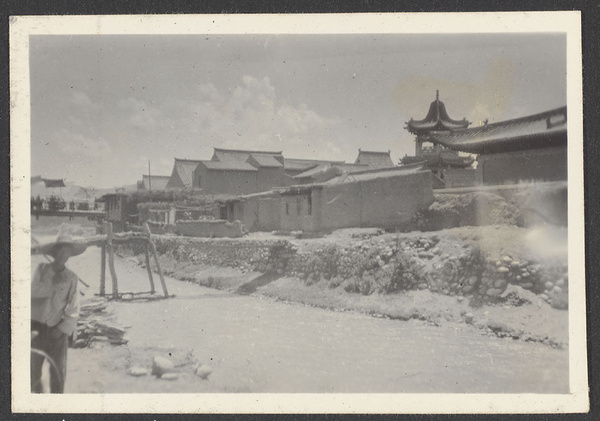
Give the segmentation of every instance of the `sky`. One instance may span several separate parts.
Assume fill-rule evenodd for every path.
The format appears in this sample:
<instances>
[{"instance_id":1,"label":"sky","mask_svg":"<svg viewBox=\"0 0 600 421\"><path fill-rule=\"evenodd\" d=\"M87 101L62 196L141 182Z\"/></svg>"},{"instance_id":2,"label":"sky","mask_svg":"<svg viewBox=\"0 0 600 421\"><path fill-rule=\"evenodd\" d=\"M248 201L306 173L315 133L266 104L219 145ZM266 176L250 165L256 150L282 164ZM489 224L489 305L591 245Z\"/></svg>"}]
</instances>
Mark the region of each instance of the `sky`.
<instances>
[{"instance_id":1,"label":"sky","mask_svg":"<svg viewBox=\"0 0 600 421\"><path fill-rule=\"evenodd\" d=\"M287 157L354 161L359 150L390 151L394 162L414 151L414 137L403 128L410 118L423 119L437 90L451 118L471 120L473 127L487 118L490 123L566 106L566 35L558 33L530 34L435 34L277 35L32 35L30 41L31 141L31 174L88 187L104 188L135 184L150 168L153 175L171 175L174 158L211 159L213 147L281 151Z\"/></svg>"}]
</instances>

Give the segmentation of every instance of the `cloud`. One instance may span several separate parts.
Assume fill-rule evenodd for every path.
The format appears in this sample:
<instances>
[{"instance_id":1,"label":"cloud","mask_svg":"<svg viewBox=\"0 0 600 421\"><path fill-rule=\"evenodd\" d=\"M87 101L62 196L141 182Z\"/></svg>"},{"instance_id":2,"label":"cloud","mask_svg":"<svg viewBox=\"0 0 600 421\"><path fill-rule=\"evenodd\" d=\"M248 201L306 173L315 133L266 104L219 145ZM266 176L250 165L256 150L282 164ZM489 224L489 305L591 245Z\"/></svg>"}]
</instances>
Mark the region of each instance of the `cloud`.
<instances>
[{"instance_id":1,"label":"cloud","mask_svg":"<svg viewBox=\"0 0 600 421\"><path fill-rule=\"evenodd\" d=\"M292 104L278 97L276 90L268 77L259 78L245 74L241 79L241 83L229 92L219 91L211 84L200 85L198 99L189 105L190 114L187 121L182 121L182 126L191 126L200 139L218 146L237 148L244 148L267 149L283 150L286 154L303 152L308 142L314 145L317 151L325 153L332 148L325 143L316 138L317 133L340 124L340 119L322 116L306 104Z\"/></svg>"},{"instance_id":2,"label":"cloud","mask_svg":"<svg viewBox=\"0 0 600 421\"><path fill-rule=\"evenodd\" d=\"M51 143L57 148L57 151L72 158L72 159L85 161L90 160L105 159L109 157L111 153L111 146L103 139L91 139L78 133L71 132L65 129L61 129L53 135Z\"/></svg>"},{"instance_id":3,"label":"cloud","mask_svg":"<svg viewBox=\"0 0 600 421\"><path fill-rule=\"evenodd\" d=\"M73 91L68 101L69 103L76 106L77 108L92 109L99 109L100 105L93 102L85 92L79 91Z\"/></svg>"},{"instance_id":4,"label":"cloud","mask_svg":"<svg viewBox=\"0 0 600 421\"><path fill-rule=\"evenodd\" d=\"M129 113L128 119L128 123L137 128L144 128L149 130L156 127L162 117L160 109L155 106L147 104L146 101L131 97L128 97L118 102L118 108L119 108Z\"/></svg>"}]
</instances>

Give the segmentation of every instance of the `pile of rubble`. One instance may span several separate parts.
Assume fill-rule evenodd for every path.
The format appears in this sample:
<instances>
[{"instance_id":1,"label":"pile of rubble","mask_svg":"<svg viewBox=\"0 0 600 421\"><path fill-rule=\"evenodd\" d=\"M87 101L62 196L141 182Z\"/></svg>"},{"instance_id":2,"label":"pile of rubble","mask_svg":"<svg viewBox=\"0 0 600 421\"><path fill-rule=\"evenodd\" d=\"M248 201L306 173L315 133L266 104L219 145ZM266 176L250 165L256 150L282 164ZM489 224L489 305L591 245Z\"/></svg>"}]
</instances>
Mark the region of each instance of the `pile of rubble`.
<instances>
[{"instance_id":1,"label":"pile of rubble","mask_svg":"<svg viewBox=\"0 0 600 421\"><path fill-rule=\"evenodd\" d=\"M128 342L124 337L126 332L124 328L110 321L111 316L107 310L107 299L98 298L82 303L80 309L80 316L75 334L75 339L72 346L76 348L92 347L108 343L112 345L122 345Z\"/></svg>"}]
</instances>

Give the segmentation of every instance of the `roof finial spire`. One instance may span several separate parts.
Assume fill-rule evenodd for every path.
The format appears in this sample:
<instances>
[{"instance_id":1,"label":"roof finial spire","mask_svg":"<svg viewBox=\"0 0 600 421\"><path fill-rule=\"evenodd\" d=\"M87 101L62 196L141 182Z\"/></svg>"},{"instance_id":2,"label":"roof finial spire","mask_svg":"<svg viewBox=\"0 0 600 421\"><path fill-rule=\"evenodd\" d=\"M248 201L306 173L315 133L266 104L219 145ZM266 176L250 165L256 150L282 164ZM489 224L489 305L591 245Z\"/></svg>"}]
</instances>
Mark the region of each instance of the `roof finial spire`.
<instances>
[{"instance_id":1,"label":"roof finial spire","mask_svg":"<svg viewBox=\"0 0 600 421\"><path fill-rule=\"evenodd\" d=\"M439 90L436 90L436 101L439 101Z\"/></svg>"}]
</instances>

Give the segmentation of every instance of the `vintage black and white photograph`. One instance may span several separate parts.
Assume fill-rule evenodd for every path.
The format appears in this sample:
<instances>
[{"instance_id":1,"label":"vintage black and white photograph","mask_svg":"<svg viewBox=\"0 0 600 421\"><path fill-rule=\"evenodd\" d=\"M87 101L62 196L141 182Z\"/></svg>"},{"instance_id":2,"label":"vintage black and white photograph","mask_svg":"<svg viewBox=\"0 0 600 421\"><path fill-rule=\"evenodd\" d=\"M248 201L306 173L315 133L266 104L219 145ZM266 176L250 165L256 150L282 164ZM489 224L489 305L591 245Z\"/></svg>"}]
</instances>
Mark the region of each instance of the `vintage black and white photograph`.
<instances>
[{"instance_id":1,"label":"vintage black and white photograph","mask_svg":"<svg viewBox=\"0 0 600 421\"><path fill-rule=\"evenodd\" d=\"M448 15L312 16L64 17L17 17L11 22L12 122L13 218L22 229L13 230L13 314L25 315L12 329L21 345L13 345L15 404L24 410L53 408L50 403L83 395L84 401L62 411L128 411L129 394L143 395L136 409L150 412L176 407L187 412L256 412L259 400L266 412L339 411L457 412L462 398L474 412L527 411L529 401L536 412L584 411L587 407L583 234L580 32L576 13L534 14L470 14L471 21ZM436 396L447 398L436 410ZM101 397L115 396L111 405Z\"/></svg>"}]
</instances>

